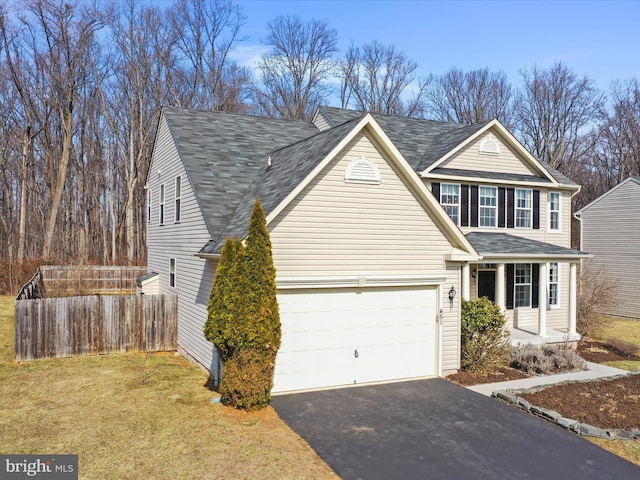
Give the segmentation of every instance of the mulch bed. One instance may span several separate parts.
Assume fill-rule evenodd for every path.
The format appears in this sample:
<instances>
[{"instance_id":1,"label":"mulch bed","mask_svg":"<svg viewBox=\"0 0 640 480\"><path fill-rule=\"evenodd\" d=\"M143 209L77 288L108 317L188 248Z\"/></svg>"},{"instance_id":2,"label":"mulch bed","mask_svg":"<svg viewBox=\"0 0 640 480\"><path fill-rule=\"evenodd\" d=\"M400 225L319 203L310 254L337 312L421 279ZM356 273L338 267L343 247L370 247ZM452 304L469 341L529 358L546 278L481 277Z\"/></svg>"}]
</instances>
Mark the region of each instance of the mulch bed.
<instances>
[{"instance_id":1,"label":"mulch bed","mask_svg":"<svg viewBox=\"0 0 640 480\"><path fill-rule=\"evenodd\" d=\"M640 429L640 375L630 375L622 378L607 379L588 382L576 382L553 386L535 393L519 395L534 405L553 410L566 417L604 429L622 429L627 430ZM577 352L587 361L597 363L624 360L633 360L640 361L640 356L624 354L605 342L591 341L583 341L578 346ZM529 377L526 373L510 368L503 368L500 372L492 375L485 375L463 372L448 376L447 379L464 386L505 381Z\"/></svg>"},{"instance_id":2,"label":"mulch bed","mask_svg":"<svg viewBox=\"0 0 640 480\"><path fill-rule=\"evenodd\" d=\"M615 349L605 342L595 341L584 341L579 343L577 350L578 354L587 361L597 363L601 363L611 361L623 361L627 360L640 361L640 356L626 354Z\"/></svg>"},{"instance_id":3,"label":"mulch bed","mask_svg":"<svg viewBox=\"0 0 640 480\"><path fill-rule=\"evenodd\" d=\"M463 371L447 376L447 380L454 382L463 386L469 386L487 383L493 383L527 378L531 376L521 371L510 368L504 367L499 369L499 371L492 374L480 374Z\"/></svg>"},{"instance_id":4,"label":"mulch bed","mask_svg":"<svg viewBox=\"0 0 640 480\"><path fill-rule=\"evenodd\" d=\"M554 410L564 417L574 419L600 428L609 429L615 428L627 430L640 429L640 375L629 375L625 377L606 380L568 383L547 388L536 393L519 395L532 404Z\"/></svg>"}]
</instances>

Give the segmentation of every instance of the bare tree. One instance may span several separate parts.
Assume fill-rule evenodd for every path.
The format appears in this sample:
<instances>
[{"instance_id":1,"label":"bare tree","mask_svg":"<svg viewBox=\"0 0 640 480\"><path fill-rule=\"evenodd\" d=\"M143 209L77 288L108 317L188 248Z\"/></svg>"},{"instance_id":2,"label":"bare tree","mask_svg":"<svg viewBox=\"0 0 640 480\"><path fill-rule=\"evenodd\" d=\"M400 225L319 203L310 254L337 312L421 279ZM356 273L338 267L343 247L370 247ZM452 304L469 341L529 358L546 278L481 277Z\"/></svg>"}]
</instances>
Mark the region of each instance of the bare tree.
<instances>
[{"instance_id":1,"label":"bare tree","mask_svg":"<svg viewBox=\"0 0 640 480\"><path fill-rule=\"evenodd\" d=\"M571 169L593 145L592 136L586 135L597 119L603 103L603 95L595 86L593 81L587 77L580 78L562 63L557 62L548 70L536 68L520 71L525 84L517 96L515 106L515 123L517 132L526 147L536 156L551 166L566 174L570 174Z\"/></svg>"},{"instance_id":2,"label":"bare tree","mask_svg":"<svg viewBox=\"0 0 640 480\"><path fill-rule=\"evenodd\" d=\"M405 54L392 45L386 46L375 41L359 47L351 45L340 65L341 88L340 93L342 108L354 107L360 110L386 114L390 114L406 116L421 116L424 111L424 94L430 79L416 79L415 72L418 66L414 61L407 58ZM408 93L412 96L404 101L403 97Z\"/></svg>"},{"instance_id":3,"label":"bare tree","mask_svg":"<svg viewBox=\"0 0 640 480\"><path fill-rule=\"evenodd\" d=\"M337 50L337 31L330 28L326 22L315 20L305 23L295 16L279 16L267 23L268 33L266 43L271 49L263 55L259 65L262 83L255 91L255 100L262 113L271 116L290 119L305 120L310 119L316 108L324 101L330 90L328 81L336 68L332 56Z\"/></svg>"},{"instance_id":4,"label":"bare tree","mask_svg":"<svg viewBox=\"0 0 640 480\"><path fill-rule=\"evenodd\" d=\"M176 72L182 81L177 84L181 87L173 91L178 104L191 107L212 110L238 112L247 110L246 101L248 97L251 78L249 70L239 66L229 58L229 54L241 38L239 32L246 18L240 6L234 4L232 0L177 0L168 11L167 15L175 41L175 50L179 55Z\"/></svg>"},{"instance_id":5,"label":"bare tree","mask_svg":"<svg viewBox=\"0 0 640 480\"><path fill-rule=\"evenodd\" d=\"M467 124L474 124L490 120L496 119L509 128L512 124L513 115L512 100L512 89L504 72L492 72L487 68L465 72L457 68L453 68L443 75L436 78L428 95L428 110L430 118L443 121Z\"/></svg>"}]
</instances>

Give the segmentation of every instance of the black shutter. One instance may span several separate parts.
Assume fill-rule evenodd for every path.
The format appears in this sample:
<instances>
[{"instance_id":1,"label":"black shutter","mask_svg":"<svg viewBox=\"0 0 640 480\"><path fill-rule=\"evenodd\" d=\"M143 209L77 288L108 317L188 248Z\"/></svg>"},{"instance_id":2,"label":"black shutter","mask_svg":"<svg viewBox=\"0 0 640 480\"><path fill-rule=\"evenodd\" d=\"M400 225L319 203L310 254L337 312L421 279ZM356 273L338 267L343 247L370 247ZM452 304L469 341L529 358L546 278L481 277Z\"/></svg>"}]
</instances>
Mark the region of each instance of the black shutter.
<instances>
[{"instance_id":1,"label":"black shutter","mask_svg":"<svg viewBox=\"0 0 640 480\"><path fill-rule=\"evenodd\" d=\"M515 192L514 188L507 188L507 228L515 228Z\"/></svg>"},{"instance_id":2,"label":"black shutter","mask_svg":"<svg viewBox=\"0 0 640 480\"><path fill-rule=\"evenodd\" d=\"M498 187L498 227L503 228L505 227L505 216L506 212L505 197L506 192L504 187Z\"/></svg>"},{"instance_id":3,"label":"black shutter","mask_svg":"<svg viewBox=\"0 0 640 480\"><path fill-rule=\"evenodd\" d=\"M539 302L539 264L535 263L536 264L532 264L532 277L531 281L532 287L532 301L531 308L538 308Z\"/></svg>"},{"instance_id":4,"label":"black shutter","mask_svg":"<svg viewBox=\"0 0 640 480\"><path fill-rule=\"evenodd\" d=\"M540 190L533 190L533 229L540 229Z\"/></svg>"},{"instance_id":5,"label":"black shutter","mask_svg":"<svg viewBox=\"0 0 640 480\"><path fill-rule=\"evenodd\" d=\"M469 185L461 185L461 215L460 226L469 226Z\"/></svg>"},{"instance_id":6,"label":"black shutter","mask_svg":"<svg viewBox=\"0 0 640 480\"><path fill-rule=\"evenodd\" d=\"M473 185L469 188L471 188L471 227L478 227L479 199L479 188L477 185Z\"/></svg>"},{"instance_id":7,"label":"black shutter","mask_svg":"<svg viewBox=\"0 0 640 480\"><path fill-rule=\"evenodd\" d=\"M438 202L440 203L440 183L432 183L432 192Z\"/></svg>"},{"instance_id":8,"label":"black shutter","mask_svg":"<svg viewBox=\"0 0 640 480\"><path fill-rule=\"evenodd\" d=\"M507 264L506 267L507 278L506 283L506 309L514 309L514 293L515 271L515 264Z\"/></svg>"}]
</instances>

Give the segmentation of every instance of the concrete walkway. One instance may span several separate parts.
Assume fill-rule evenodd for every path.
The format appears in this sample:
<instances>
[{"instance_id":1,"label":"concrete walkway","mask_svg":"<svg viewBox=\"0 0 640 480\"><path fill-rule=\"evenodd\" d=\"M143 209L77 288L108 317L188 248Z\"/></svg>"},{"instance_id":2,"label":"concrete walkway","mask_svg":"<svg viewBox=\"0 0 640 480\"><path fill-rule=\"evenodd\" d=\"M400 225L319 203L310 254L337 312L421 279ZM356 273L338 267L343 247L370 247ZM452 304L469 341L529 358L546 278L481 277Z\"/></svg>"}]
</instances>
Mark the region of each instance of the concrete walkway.
<instances>
[{"instance_id":1,"label":"concrete walkway","mask_svg":"<svg viewBox=\"0 0 640 480\"><path fill-rule=\"evenodd\" d=\"M589 380L604 378L629 373L628 371L591 362L587 362L588 370L562 374L538 376L523 379L501 382L484 384L467 387L469 389L487 396L491 396L492 392L500 390L514 389L514 390L531 388L542 385L550 385L566 381Z\"/></svg>"}]
</instances>

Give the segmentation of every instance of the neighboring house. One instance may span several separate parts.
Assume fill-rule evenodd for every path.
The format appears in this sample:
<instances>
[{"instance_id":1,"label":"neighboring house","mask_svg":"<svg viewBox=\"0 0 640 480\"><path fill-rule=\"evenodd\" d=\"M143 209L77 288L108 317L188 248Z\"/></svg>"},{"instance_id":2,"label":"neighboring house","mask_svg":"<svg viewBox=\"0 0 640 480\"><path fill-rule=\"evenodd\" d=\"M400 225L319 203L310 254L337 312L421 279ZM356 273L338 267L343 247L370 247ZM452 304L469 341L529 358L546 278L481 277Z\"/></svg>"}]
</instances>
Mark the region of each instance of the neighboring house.
<instances>
[{"instance_id":1,"label":"neighboring house","mask_svg":"<svg viewBox=\"0 0 640 480\"><path fill-rule=\"evenodd\" d=\"M320 107L312 123L172 108L162 110L147 182L149 272L158 272L159 291L179 294L178 345L182 353L216 374L215 348L202 337L209 296L221 248L227 236L245 238L255 197L263 203L272 242L283 335L276 363L274 392L278 392L443 375L458 371L460 359L460 300L486 295L504 309L515 340L539 342L575 338L576 265L583 253L570 249L571 197L580 187L531 156L498 121L469 126Z\"/></svg>"},{"instance_id":2,"label":"neighboring house","mask_svg":"<svg viewBox=\"0 0 640 480\"><path fill-rule=\"evenodd\" d=\"M581 247L593 255L592 263L594 267L604 267L606 272L619 284L615 300L607 313L616 316L640 319L640 237L640 177L629 177L618 185L593 201L574 214L581 222Z\"/></svg>"}]
</instances>

